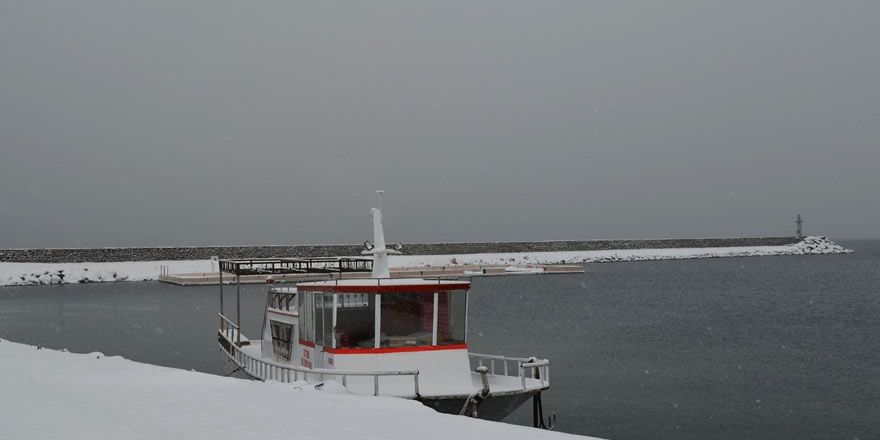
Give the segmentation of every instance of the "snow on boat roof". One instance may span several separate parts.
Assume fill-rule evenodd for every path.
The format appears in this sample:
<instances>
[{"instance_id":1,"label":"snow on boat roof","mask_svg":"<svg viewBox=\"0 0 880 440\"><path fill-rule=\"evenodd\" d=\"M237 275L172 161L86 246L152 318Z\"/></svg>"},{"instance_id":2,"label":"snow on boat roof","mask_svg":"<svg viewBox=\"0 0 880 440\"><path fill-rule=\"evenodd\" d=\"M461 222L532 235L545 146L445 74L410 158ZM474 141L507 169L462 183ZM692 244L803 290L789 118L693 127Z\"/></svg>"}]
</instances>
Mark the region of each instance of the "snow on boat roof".
<instances>
[{"instance_id":1,"label":"snow on boat roof","mask_svg":"<svg viewBox=\"0 0 880 440\"><path fill-rule=\"evenodd\" d=\"M297 288L301 291L329 291L359 293L392 293L415 292L430 292L460 290L470 289L470 282L457 280L401 279L388 279L378 278L376 279L359 279L323 281L298 283Z\"/></svg>"}]
</instances>

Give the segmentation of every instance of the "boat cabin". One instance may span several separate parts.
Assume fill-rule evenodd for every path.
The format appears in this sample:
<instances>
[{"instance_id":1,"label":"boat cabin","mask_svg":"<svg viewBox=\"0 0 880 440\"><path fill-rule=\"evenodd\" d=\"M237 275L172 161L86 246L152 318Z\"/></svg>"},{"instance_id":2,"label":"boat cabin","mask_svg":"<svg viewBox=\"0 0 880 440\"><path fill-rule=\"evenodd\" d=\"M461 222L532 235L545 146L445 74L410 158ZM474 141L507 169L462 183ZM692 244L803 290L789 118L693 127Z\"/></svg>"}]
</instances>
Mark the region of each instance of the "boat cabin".
<instances>
[{"instance_id":1,"label":"boat cabin","mask_svg":"<svg viewBox=\"0 0 880 440\"><path fill-rule=\"evenodd\" d=\"M288 288L273 288L268 301L264 339L273 341L263 346L263 356L306 368L329 369L383 369L420 370L423 387L431 388L432 376L455 382L469 389L472 385L467 353L467 295L471 283L464 281L411 279L352 279L299 283L295 290ZM403 385L411 388L411 379Z\"/></svg>"}]
</instances>

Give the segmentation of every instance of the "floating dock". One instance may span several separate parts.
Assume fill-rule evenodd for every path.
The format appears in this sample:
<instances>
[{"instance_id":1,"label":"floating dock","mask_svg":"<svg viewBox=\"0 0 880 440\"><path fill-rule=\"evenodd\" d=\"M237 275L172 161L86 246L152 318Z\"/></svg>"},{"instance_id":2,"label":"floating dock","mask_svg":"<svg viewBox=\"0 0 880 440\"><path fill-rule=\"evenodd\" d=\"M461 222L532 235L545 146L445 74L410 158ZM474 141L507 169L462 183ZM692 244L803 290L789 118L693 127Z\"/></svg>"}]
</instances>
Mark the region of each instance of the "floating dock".
<instances>
[{"instance_id":1,"label":"floating dock","mask_svg":"<svg viewBox=\"0 0 880 440\"><path fill-rule=\"evenodd\" d=\"M448 266L402 267L390 269L392 278L454 278L484 276L498 276L546 274L572 274L585 272L584 265L530 265L526 266L494 265L452 265ZM276 282L297 282L340 279L371 278L370 271L303 272L297 273L265 273L245 275L241 275L238 281L231 272L224 271L222 275L222 283L227 284L233 284L237 281L242 284L265 284L269 278ZM163 271L158 280L166 283L184 286L218 285L221 281L221 272L184 273L172 274Z\"/></svg>"}]
</instances>

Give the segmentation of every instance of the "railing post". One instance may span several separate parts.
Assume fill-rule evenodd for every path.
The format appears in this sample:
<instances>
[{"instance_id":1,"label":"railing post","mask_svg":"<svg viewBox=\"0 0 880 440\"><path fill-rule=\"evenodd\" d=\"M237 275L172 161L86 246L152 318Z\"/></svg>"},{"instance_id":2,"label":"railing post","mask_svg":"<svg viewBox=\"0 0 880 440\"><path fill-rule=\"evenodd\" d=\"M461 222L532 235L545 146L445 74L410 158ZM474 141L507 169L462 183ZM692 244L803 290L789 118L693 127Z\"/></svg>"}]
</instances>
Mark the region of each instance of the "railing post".
<instances>
[{"instance_id":1,"label":"railing post","mask_svg":"<svg viewBox=\"0 0 880 440\"><path fill-rule=\"evenodd\" d=\"M414 375L414 383L415 395L417 398L420 397L419 379L419 375L418 373Z\"/></svg>"},{"instance_id":2,"label":"railing post","mask_svg":"<svg viewBox=\"0 0 880 440\"><path fill-rule=\"evenodd\" d=\"M236 274L236 310L237 340L237 344L241 347L241 323L240 319L241 317L240 294L240 275Z\"/></svg>"},{"instance_id":3,"label":"railing post","mask_svg":"<svg viewBox=\"0 0 880 440\"><path fill-rule=\"evenodd\" d=\"M373 375L374 379L374 396L378 396L379 394L379 379L378 381L379 376L377 375Z\"/></svg>"},{"instance_id":4,"label":"railing post","mask_svg":"<svg viewBox=\"0 0 880 440\"><path fill-rule=\"evenodd\" d=\"M219 274L220 296L220 313L224 315L224 308L223 291L223 287L222 266L218 262Z\"/></svg>"}]
</instances>

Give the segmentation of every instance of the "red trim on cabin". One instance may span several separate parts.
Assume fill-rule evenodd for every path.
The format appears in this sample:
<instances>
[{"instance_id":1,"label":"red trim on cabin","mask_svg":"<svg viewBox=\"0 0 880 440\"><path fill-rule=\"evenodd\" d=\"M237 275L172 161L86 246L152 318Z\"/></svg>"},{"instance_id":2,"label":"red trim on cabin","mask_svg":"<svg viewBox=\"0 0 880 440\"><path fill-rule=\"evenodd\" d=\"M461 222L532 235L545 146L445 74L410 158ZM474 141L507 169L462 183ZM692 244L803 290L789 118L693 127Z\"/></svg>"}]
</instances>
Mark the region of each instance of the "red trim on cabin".
<instances>
[{"instance_id":1,"label":"red trim on cabin","mask_svg":"<svg viewBox=\"0 0 880 440\"><path fill-rule=\"evenodd\" d=\"M300 345L303 345L308 347L315 348L316 344L313 342L302 339L299 339L298 341Z\"/></svg>"},{"instance_id":2,"label":"red trim on cabin","mask_svg":"<svg viewBox=\"0 0 880 440\"><path fill-rule=\"evenodd\" d=\"M468 290L470 286L470 282L462 282L460 283L428 284L396 285L337 285L333 284L321 285L297 285L301 292L324 292L347 293L375 293L379 294L386 293L427 293L442 292L460 290Z\"/></svg>"},{"instance_id":3,"label":"red trim on cabin","mask_svg":"<svg viewBox=\"0 0 880 440\"><path fill-rule=\"evenodd\" d=\"M369 348L334 348L326 347L322 350L327 353L344 355L353 354L376 354L395 353L412 352L435 351L467 349L466 343L455 344L434 346L415 346L393 347Z\"/></svg>"}]
</instances>

